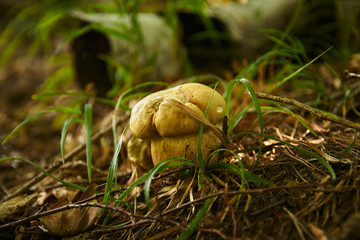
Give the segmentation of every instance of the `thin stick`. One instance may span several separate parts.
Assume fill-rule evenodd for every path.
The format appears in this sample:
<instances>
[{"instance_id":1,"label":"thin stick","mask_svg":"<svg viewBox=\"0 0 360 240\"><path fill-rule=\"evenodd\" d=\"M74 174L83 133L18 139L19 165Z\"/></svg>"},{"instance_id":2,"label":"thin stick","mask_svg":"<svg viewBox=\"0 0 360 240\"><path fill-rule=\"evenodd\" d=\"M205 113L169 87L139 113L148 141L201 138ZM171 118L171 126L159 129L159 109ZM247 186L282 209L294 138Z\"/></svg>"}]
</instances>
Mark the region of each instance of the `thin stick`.
<instances>
[{"instance_id":1,"label":"thin stick","mask_svg":"<svg viewBox=\"0 0 360 240\"><path fill-rule=\"evenodd\" d=\"M345 70L344 72L346 76L347 79L358 78L360 78L360 74L353 73L348 71L349 70Z\"/></svg>"},{"instance_id":2,"label":"thin stick","mask_svg":"<svg viewBox=\"0 0 360 240\"><path fill-rule=\"evenodd\" d=\"M25 223L42 217L60 212L67 210L76 208L80 209L86 207L93 207L111 210L125 215L129 217L131 217L150 220L155 221L159 221L175 225L180 228L184 230L186 226L183 226L183 225L179 223L168 219L164 219L157 216L157 217L148 216L136 214L134 214L123 209L119 207L116 207L99 203L89 202L84 202L86 203L81 203L67 204L63 206L43 212L38 212L28 217L12 222L5 224L0 226L0 230L4 229Z\"/></svg>"},{"instance_id":3,"label":"thin stick","mask_svg":"<svg viewBox=\"0 0 360 240\"><path fill-rule=\"evenodd\" d=\"M296 216L285 207L283 208L284 210L289 216L293 222L294 225L298 233L301 240L305 240L305 238L302 230L300 224L299 220L296 217Z\"/></svg>"},{"instance_id":4,"label":"thin stick","mask_svg":"<svg viewBox=\"0 0 360 240\"><path fill-rule=\"evenodd\" d=\"M130 228L144 224L150 223L156 221L160 221L174 225L175 225L181 229L187 227L182 224L168 219L163 219L163 216L167 215L173 212L193 205L204 201L210 198L212 198L227 194L229 196L233 195L250 194L258 194L262 193L267 192L277 191L285 189L295 189L316 188L320 186L325 186L332 183L332 181L328 181L320 183L314 183L291 185L279 186L275 186L264 188L246 190L232 191L227 192L223 191L219 192L199 198L163 212L154 216L146 216L132 213L125 210L119 207L114 207L109 205L105 205L100 203L96 203L82 202L87 200L94 199L101 196L103 194L97 194L90 198L86 199L74 204L68 204L61 207L44 212L38 212L28 217L2 225L0 225L0 230L19 225L39 218L48 215L74 208L95 207L107 209L122 213L127 216L136 218L145 219L144 221L140 221L133 225L127 225L115 229L117 230ZM96 230L97 233L109 231L115 231L113 230L102 229L100 230ZM353 175L357 175L360 173L357 172ZM351 176L347 176L343 178L347 178Z\"/></svg>"},{"instance_id":5,"label":"thin stick","mask_svg":"<svg viewBox=\"0 0 360 240\"><path fill-rule=\"evenodd\" d=\"M358 130L360 130L360 124L350 121L335 115L334 114L326 113L325 112L315 108L313 108L309 106L290 98L283 97L256 92L257 97L261 99L264 99L278 102L283 103L297 107L306 111L318 117L318 118L326 120L346 126Z\"/></svg>"},{"instance_id":6,"label":"thin stick","mask_svg":"<svg viewBox=\"0 0 360 240\"><path fill-rule=\"evenodd\" d=\"M285 189L302 188L312 188L322 186L327 184L330 182L323 182L325 183L320 183L302 184L296 185L276 186L265 188L245 190L225 192L223 191L219 192L196 199L190 202L185 203L179 206L169 210L163 212L157 215L153 218L157 219L162 216L166 215L170 213L192 205L198 203L202 202L210 198L211 198L227 194L227 195L252 194L260 193ZM139 217L139 215L133 214L122 209L117 207L114 207L97 203L90 203L81 201L80 203L72 204L68 204L61 207L44 212L40 213L39 212L35 214L25 218L12 222L0 226L0 230L5 229L9 227L18 225L48 215L74 208L81 208L86 206L99 207L116 211L132 217ZM98 194L93 197L89 198L91 199L102 195Z\"/></svg>"}]
</instances>

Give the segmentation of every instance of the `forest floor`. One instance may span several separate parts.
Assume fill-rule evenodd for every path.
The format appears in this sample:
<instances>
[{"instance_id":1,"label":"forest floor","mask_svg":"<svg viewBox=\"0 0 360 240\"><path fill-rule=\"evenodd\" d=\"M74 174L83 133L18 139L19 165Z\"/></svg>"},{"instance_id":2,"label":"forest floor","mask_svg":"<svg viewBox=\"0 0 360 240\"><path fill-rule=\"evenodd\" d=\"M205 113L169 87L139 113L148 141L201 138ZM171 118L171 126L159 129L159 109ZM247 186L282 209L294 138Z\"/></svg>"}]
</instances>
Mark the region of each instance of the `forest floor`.
<instances>
[{"instance_id":1,"label":"forest floor","mask_svg":"<svg viewBox=\"0 0 360 240\"><path fill-rule=\"evenodd\" d=\"M20 129L16 135L0 147L0 157L14 159L0 162L0 238L5 239L156 239L171 239L190 229L189 225L198 217L202 220L195 228L191 239L360 239L359 188L359 160L360 148L359 133L351 127L319 119L301 109L297 109L292 106L283 106L295 113L263 111L264 123L262 149L259 163L255 166L261 140L258 135L243 135L232 139L226 147L237 152L247 170L273 183L273 185L260 184L242 179L239 175L225 169L209 173L209 180L204 180L200 188L197 169L176 169L156 174L152 181L150 191L153 208L147 206L143 192L136 198L130 194L125 200L134 208L118 207L110 203L101 205L108 167L114 150L111 146L111 132L104 134L94 142L93 155L97 162L93 170L92 182L98 184L96 191L94 186L87 183L87 172L83 147L63 165L51 170L51 166L59 160L61 129L54 126L55 113L49 113L30 122ZM0 71L0 105L0 137L1 141L20 123L27 117L41 111L41 106L31 98L45 79L46 73L42 57L28 60L19 56ZM78 191L63 185L48 177L31 182L43 173L38 168L21 159L28 159L58 178L87 187L86 194L77 198L76 204L67 208L66 201L74 197ZM249 111L234 129L234 135L246 132L260 133L255 111ZM118 182L122 189L117 188L112 193L116 199L125 189L131 170L126 159L126 150L122 150L120 154L123 164L119 167ZM360 118L351 108L358 101L355 93L349 106L343 106L336 113L340 115L345 111L352 122L360 123ZM308 104L315 102L312 94L288 92L284 88L275 94L301 99ZM97 217L99 207L111 213L106 225ZM335 102L344 95L336 93L344 90L331 86L330 100ZM73 139L84 136L81 127L73 127L68 130ZM221 161L239 166L239 161L230 154L226 154ZM334 83L339 80L327 72L320 75L326 81ZM353 78L350 85L354 93L359 89L359 78ZM59 208L57 213L39 218L37 214ZM124 128L128 119L126 114L118 126L120 133ZM258 83L253 85L258 92L265 92L265 87ZM94 123L101 122L106 115L100 111ZM298 120L303 120L314 130L315 135ZM335 173L333 177L324 163L329 164ZM323 65L319 64L313 67L320 70ZM199 217L205 207L204 216ZM62 237L69 234L74 236Z\"/></svg>"}]
</instances>

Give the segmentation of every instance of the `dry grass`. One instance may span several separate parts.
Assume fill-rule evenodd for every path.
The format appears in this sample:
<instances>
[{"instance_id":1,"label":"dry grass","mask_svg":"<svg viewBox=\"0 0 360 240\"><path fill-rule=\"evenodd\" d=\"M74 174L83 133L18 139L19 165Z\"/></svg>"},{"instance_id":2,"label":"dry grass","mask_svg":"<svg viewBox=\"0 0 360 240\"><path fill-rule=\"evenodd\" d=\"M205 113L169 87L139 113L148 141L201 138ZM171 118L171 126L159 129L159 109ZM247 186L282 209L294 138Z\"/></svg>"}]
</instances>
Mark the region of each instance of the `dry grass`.
<instances>
[{"instance_id":1,"label":"dry grass","mask_svg":"<svg viewBox=\"0 0 360 240\"><path fill-rule=\"evenodd\" d=\"M95 230L95 234L108 232L108 236L125 238L129 237L157 239L163 237L173 239L181 232L185 230L187 225L195 216L209 195L213 196L211 206L192 238L209 239L225 238L272 239L347 239L357 232L351 222L357 215L359 204L359 173L358 169L359 141L345 154L339 153L350 145L354 134L352 130L330 131L322 134L317 138L307 135L301 140L294 138L288 140L289 133L283 132L278 128L267 129L268 134L275 134L282 138L300 145L309 150L320 151L331 159L331 164L337 176L336 180L331 180L326 168L316 160L282 144L274 144L268 147L254 173L273 182L274 186L257 186L250 182L242 185L240 176L224 171L217 171L210 175L209 182L205 181L201 189L198 188L197 179L192 176L185 176L176 171L169 175L153 180L151 191L155 208L148 209L143 201L143 197L137 198L137 207L136 214L144 216L146 220L136 219L132 224L121 227L117 229ZM124 223L132 219L127 216L118 216L112 220L114 224ZM252 159L251 153L243 153L243 158ZM247 148L256 147L256 141L252 144L243 146ZM234 139L233 145L238 147L240 139ZM228 157L223 161L232 162L232 158ZM210 189L215 189L214 195L210 195ZM140 225L141 221L150 220Z\"/></svg>"}]
</instances>

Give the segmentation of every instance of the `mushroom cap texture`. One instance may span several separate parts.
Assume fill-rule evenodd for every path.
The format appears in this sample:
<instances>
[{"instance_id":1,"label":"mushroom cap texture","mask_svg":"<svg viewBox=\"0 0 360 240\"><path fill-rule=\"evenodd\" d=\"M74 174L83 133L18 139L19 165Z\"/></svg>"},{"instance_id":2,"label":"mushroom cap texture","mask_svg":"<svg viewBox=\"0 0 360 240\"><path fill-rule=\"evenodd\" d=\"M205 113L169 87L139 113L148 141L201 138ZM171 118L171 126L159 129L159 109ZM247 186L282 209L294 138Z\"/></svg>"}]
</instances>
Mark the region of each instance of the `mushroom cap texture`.
<instances>
[{"instance_id":1,"label":"mushroom cap texture","mask_svg":"<svg viewBox=\"0 0 360 240\"><path fill-rule=\"evenodd\" d=\"M197 83L187 83L176 87L164 90L148 95L136 104L132 110L130 120L130 128L133 134L137 137L143 139L162 137L169 137L199 132L200 123L186 112L166 100L166 98L172 98L180 102L195 111L204 114L211 99L211 101L208 112L206 117L210 123L215 124L219 122L224 117L226 106L225 100L223 98L218 92L205 85Z\"/></svg>"}]
</instances>

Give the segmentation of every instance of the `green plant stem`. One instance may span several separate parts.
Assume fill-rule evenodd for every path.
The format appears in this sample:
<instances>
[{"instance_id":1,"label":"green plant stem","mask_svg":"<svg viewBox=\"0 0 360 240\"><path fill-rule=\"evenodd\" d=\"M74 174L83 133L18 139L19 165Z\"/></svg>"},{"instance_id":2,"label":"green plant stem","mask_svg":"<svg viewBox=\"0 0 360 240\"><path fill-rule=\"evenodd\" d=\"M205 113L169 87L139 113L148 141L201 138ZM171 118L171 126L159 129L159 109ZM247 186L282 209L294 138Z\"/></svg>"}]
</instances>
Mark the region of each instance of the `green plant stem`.
<instances>
[{"instance_id":1,"label":"green plant stem","mask_svg":"<svg viewBox=\"0 0 360 240\"><path fill-rule=\"evenodd\" d=\"M91 183L91 179L92 161L92 136L92 105L90 104L85 104L85 108L84 112L85 118L85 126L86 132L85 130L86 148L86 156L87 168L89 183Z\"/></svg>"},{"instance_id":2,"label":"green plant stem","mask_svg":"<svg viewBox=\"0 0 360 240\"><path fill-rule=\"evenodd\" d=\"M352 128L358 130L360 130L360 124L353 122L350 121L330 113L311 107L293 99L285 97L283 97L256 92L257 97L261 99L264 99L278 102L297 107L314 115L321 119L327 120L336 123Z\"/></svg>"}]
</instances>

